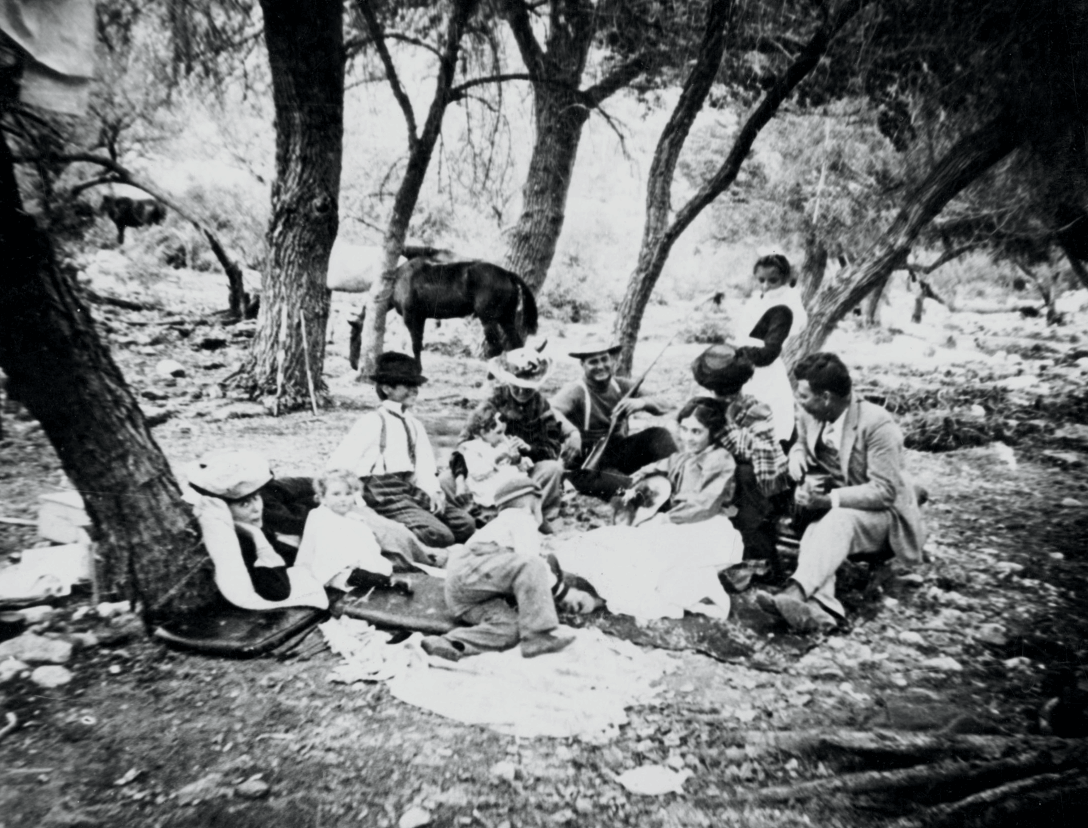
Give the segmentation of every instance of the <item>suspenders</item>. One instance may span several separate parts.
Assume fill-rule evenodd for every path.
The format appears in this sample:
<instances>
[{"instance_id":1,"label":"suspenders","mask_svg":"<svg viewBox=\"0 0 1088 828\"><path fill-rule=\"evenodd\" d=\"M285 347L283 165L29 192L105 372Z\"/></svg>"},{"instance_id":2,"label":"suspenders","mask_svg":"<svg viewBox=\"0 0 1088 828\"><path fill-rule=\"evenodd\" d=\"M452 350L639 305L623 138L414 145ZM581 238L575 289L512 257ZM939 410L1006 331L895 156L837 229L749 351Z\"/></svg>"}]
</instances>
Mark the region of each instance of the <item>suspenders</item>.
<instances>
[{"instance_id":1,"label":"suspenders","mask_svg":"<svg viewBox=\"0 0 1088 828\"><path fill-rule=\"evenodd\" d=\"M383 469L383 473L387 473L386 446L387 448L387 428L386 409L378 407L377 411L381 422L379 441L379 448ZM404 426L408 448L409 458L414 470L416 463L416 446L411 427L405 418L393 414Z\"/></svg>"}]
</instances>

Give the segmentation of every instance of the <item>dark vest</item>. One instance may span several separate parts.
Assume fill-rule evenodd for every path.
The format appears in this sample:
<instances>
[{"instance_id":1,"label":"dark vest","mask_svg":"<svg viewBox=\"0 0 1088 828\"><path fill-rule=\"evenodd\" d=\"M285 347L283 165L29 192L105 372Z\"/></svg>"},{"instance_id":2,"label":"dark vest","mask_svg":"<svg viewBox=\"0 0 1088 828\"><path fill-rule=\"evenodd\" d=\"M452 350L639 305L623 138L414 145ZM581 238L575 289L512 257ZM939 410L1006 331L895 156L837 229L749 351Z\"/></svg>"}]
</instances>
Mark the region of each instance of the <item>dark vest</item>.
<instances>
[{"instance_id":1,"label":"dark vest","mask_svg":"<svg viewBox=\"0 0 1088 828\"><path fill-rule=\"evenodd\" d=\"M816 469L814 471L828 475L831 481L831 488L842 488L847 484L841 469L841 459L839 450L827 445L823 440L822 428L815 450Z\"/></svg>"}]
</instances>

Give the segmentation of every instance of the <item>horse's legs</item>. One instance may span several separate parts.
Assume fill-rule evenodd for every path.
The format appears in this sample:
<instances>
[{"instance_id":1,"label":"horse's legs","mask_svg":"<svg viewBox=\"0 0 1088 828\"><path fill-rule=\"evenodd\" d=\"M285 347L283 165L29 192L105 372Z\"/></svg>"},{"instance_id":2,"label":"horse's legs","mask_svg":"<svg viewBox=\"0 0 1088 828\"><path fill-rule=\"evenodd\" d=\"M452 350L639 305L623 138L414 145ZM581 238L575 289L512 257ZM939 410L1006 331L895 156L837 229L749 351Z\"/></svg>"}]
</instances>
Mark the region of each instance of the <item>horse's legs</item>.
<instances>
[{"instance_id":1,"label":"horse's legs","mask_svg":"<svg viewBox=\"0 0 1088 828\"><path fill-rule=\"evenodd\" d=\"M358 316L354 319L349 321L349 325L351 330L349 342L349 362L352 369L357 369L361 352L361 337L366 314L366 306L364 302Z\"/></svg>"},{"instance_id":2,"label":"horse's legs","mask_svg":"<svg viewBox=\"0 0 1088 828\"><path fill-rule=\"evenodd\" d=\"M411 338L414 357L418 365L422 368L421 357L423 346L423 336L426 319L426 317L407 314L402 314L406 326L409 332Z\"/></svg>"},{"instance_id":3,"label":"horse's legs","mask_svg":"<svg viewBox=\"0 0 1088 828\"><path fill-rule=\"evenodd\" d=\"M486 354L488 358L496 356L504 352L503 330L498 323L490 321L482 323L485 338Z\"/></svg>"},{"instance_id":4,"label":"horse's legs","mask_svg":"<svg viewBox=\"0 0 1088 828\"><path fill-rule=\"evenodd\" d=\"M506 340L506 349L511 350L521 348L524 344L517 321L516 314L515 317L509 321L500 323L502 331Z\"/></svg>"}]
</instances>

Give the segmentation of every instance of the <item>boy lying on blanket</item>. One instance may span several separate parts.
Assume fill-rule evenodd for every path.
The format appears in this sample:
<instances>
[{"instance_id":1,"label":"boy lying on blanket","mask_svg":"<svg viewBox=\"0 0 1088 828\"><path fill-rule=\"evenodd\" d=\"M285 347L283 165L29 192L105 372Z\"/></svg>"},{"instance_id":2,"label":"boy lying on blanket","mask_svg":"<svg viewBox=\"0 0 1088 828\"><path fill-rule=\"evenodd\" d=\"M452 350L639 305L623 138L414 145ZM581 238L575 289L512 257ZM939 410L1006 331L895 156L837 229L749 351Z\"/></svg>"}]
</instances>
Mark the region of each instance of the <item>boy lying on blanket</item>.
<instances>
[{"instance_id":1,"label":"boy lying on blanket","mask_svg":"<svg viewBox=\"0 0 1088 828\"><path fill-rule=\"evenodd\" d=\"M421 647L430 655L454 661L485 651L507 650L520 642L521 654L527 658L560 651L573 642L573 637L556 634L558 623L556 605L569 612L590 613L598 606L596 597L567 585L555 559L541 557L541 488L524 474L502 484L495 492L495 502L500 511L496 518L476 533L468 544L452 553L447 564L445 595L451 614L469 626L457 628L442 636L425 636ZM516 599L516 610L510 603Z\"/></svg>"}]
</instances>

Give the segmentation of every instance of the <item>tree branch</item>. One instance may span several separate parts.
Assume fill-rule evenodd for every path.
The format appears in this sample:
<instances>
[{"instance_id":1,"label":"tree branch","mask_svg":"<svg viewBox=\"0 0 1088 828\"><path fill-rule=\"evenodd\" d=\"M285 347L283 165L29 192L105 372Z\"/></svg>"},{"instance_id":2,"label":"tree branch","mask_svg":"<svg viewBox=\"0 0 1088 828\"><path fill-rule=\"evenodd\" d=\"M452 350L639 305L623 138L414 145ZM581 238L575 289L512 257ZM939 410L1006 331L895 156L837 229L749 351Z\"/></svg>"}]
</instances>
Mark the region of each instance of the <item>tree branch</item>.
<instances>
[{"instance_id":1,"label":"tree branch","mask_svg":"<svg viewBox=\"0 0 1088 828\"><path fill-rule=\"evenodd\" d=\"M600 81L586 90L583 94L591 106L596 107L602 102L620 89L625 87L631 83L640 75L649 70L649 61L645 54L639 54L625 61L615 68Z\"/></svg>"},{"instance_id":2,"label":"tree branch","mask_svg":"<svg viewBox=\"0 0 1088 828\"><path fill-rule=\"evenodd\" d=\"M450 102L455 102L460 100L465 97L467 90L479 86L491 83L500 83L512 80L516 80L535 81L530 73L505 73L472 79L451 88L449 93L450 97Z\"/></svg>"},{"instance_id":3,"label":"tree branch","mask_svg":"<svg viewBox=\"0 0 1088 828\"><path fill-rule=\"evenodd\" d=\"M502 7L502 14L506 19L517 44L523 60L532 79L543 74L545 55L533 31L527 4L518 0L506 0Z\"/></svg>"},{"instance_id":4,"label":"tree branch","mask_svg":"<svg viewBox=\"0 0 1088 828\"><path fill-rule=\"evenodd\" d=\"M401 83L386 42L385 36L380 23L368 0L356 0L356 6L365 23L383 64L393 94L405 117L408 132L409 150L413 148L419 139L414 111L411 103Z\"/></svg>"},{"instance_id":5,"label":"tree branch","mask_svg":"<svg viewBox=\"0 0 1088 828\"><path fill-rule=\"evenodd\" d=\"M393 40L422 48L440 59L442 53L433 45L416 37L399 32L391 31L384 31L385 40ZM345 54L348 59L354 56L355 52L376 42L372 38L359 36L345 41Z\"/></svg>"}]
</instances>

